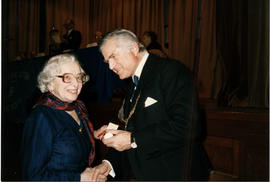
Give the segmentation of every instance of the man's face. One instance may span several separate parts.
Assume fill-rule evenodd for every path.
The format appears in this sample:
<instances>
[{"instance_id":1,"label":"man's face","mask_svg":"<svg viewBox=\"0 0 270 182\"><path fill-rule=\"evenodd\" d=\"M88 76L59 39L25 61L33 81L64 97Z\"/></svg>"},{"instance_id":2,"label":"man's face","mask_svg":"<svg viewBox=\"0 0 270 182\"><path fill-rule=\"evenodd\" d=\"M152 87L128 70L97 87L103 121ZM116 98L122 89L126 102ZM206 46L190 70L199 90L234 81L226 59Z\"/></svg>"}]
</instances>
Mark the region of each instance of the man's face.
<instances>
[{"instance_id":1,"label":"man's face","mask_svg":"<svg viewBox=\"0 0 270 182\"><path fill-rule=\"evenodd\" d=\"M95 34L95 39L97 43L99 43L103 37L103 36L101 32L97 31Z\"/></svg>"},{"instance_id":2,"label":"man's face","mask_svg":"<svg viewBox=\"0 0 270 182\"><path fill-rule=\"evenodd\" d=\"M64 26L66 30L70 30L70 29L74 28L74 26L72 22L72 20L68 19L67 21L66 19Z\"/></svg>"},{"instance_id":3,"label":"man's face","mask_svg":"<svg viewBox=\"0 0 270 182\"><path fill-rule=\"evenodd\" d=\"M134 73L138 65L139 61L137 56L138 52L137 53L133 46L129 47L124 47L123 45L117 44L117 40L113 40L111 39L106 42L103 47L102 52L103 55L105 60L109 64L109 68L119 75L120 79L124 79L132 76Z\"/></svg>"}]
</instances>

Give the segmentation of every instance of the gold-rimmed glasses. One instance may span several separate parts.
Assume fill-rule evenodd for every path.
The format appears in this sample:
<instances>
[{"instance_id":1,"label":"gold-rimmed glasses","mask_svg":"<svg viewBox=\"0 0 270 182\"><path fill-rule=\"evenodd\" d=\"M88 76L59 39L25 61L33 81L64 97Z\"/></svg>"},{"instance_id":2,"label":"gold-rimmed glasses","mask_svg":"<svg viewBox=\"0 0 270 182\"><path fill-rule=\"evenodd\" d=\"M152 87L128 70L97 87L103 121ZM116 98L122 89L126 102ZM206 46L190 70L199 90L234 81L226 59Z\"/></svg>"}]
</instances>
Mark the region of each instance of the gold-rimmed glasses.
<instances>
[{"instance_id":1,"label":"gold-rimmed glasses","mask_svg":"<svg viewBox=\"0 0 270 182\"><path fill-rule=\"evenodd\" d=\"M56 75L56 77L61 78L63 79L61 80L65 83L71 83L74 77L79 83L85 84L84 83L88 81L89 77L84 73L80 73L75 76L74 74L70 73L65 73L62 75Z\"/></svg>"}]
</instances>

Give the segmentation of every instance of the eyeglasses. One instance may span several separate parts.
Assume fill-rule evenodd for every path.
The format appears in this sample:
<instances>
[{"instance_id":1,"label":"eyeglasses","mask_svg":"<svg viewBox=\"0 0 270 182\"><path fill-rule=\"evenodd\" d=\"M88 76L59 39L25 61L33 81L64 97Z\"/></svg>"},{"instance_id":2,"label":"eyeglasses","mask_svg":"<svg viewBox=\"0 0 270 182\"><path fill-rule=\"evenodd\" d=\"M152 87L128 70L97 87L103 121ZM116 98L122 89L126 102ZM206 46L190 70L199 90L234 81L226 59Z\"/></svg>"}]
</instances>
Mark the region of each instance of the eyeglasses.
<instances>
[{"instance_id":1,"label":"eyeglasses","mask_svg":"<svg viewBox=\"0 0 270 182\"><path fill-rule=\"evenodd\" d=\"M69 73L65 73L62 75L57 75L55 76L63 79L61 80L65 83L71 83L73 78L75 78L79 83L83 83L83 84L88 81L89 77L84 73L80 73L75 76L73 75L75 74Z\"/></svg>"}]
</instances>

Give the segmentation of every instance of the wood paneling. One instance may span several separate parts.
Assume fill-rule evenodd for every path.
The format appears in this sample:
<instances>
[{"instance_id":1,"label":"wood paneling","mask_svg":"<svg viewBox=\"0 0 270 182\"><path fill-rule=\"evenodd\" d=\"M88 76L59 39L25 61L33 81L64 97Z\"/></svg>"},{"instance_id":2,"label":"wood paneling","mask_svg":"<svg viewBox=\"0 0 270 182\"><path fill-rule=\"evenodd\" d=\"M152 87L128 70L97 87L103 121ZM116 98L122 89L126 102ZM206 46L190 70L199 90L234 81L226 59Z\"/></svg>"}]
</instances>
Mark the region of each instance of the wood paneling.
<instances>
[{"instance_id":1,"label":"wood paneling","mask_svg":"<svg viewBox=\"0 0 270 182\"><path fill-rule=\"evenodd\" d=\"M261 112L250 110L239 111L222 109L205 109L207 134L207 138L205 142L205 146L215 171L227 174L231 176L237 177L238 180L269 180L269 116L268 112Z\"/></svg>"},{"instance_id":2,"label":"wood paneling","mask_svg":"<svg viewBox=\"0 0 270 182\"><path fill-rule=\"evenodd\" d=\"M208 136L204 144L206 150L210 159L210 160L214 166L213 166L216 171L221 171L225 173L230 174L237 177L239 176L239 141L233 139L218 137L214 137Z\"/></svg>"}]
</instances>

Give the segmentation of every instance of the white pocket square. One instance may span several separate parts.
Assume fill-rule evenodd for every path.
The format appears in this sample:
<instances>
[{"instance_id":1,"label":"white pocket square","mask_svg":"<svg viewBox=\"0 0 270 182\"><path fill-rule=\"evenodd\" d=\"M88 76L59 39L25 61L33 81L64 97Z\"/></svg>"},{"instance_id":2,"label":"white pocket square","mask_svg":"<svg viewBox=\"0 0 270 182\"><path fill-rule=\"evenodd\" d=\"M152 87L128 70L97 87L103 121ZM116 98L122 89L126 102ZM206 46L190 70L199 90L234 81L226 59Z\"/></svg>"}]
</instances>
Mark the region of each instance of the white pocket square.
<instances>
[{"instance_id":1,"label":"white pocket square","mask_svg":"<svg viewBox=\"0 0 270 182\"><path fill-rule=\"evenodd\" d=\"M147 107L157 102L158 101L150 97L147 97L146 101L145 102L145 107Z\"/></svg>"}]
</instances>

